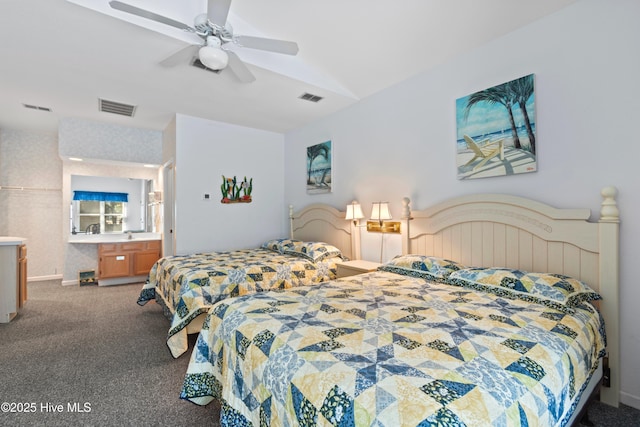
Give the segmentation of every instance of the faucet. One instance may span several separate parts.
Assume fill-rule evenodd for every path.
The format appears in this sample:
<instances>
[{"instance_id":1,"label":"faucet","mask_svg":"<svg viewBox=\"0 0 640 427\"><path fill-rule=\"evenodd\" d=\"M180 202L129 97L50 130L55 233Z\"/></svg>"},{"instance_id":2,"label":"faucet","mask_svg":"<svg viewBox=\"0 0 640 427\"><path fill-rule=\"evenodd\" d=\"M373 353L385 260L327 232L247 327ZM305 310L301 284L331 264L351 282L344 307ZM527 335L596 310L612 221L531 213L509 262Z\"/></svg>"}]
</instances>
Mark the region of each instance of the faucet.
<instances>
[{"instance_id":1,"label":"faucet","mask_svg":"<svg viewBox=\"0 0 640 427\"><path fill-rule=\"evenodd\" d=\"M85 234L99 234L100 232L100 225L98 224L91 224L87 226L85 230Z\"/></svg>"},{"instance_id":2,"label":"faucet","mask_svg":"<svg viewBox=\"0 0 640 427\"><path fill-rule=\"evenodd\" d=\"M127 231L127 238L128 240L132 240L133 238L132 231L128 230L130 231Z\"/></svg>"}]
</instances>

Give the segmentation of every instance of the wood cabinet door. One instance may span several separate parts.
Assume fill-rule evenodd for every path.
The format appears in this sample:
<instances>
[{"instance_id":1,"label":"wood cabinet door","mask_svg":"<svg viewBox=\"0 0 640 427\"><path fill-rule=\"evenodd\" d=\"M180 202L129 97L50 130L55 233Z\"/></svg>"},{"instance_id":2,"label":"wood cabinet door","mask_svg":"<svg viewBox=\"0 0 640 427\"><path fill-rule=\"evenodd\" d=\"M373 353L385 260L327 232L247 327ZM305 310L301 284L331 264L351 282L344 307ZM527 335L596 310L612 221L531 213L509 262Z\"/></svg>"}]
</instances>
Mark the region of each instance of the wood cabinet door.
<instances>
[{"instance_id":1,"label":"wood cabinet door","mask_svg":"<svg viewBox=\"0 0 640 427\"><path fill-rule=\"evenodd\" d=\"M148 274L150 270L153 265L159 258L159 250L149 250L135 253L134 258L133 275L144 275Z\"/></svg>"},{"instance_id":2,"label":"wood cabinet door","mask_svg":"<svg viewBox=\"0 0 640 427\"><path fill-rule=\"evenodd\" d=\"M131 255L127 253L120 253L118 254L102 254L100 257L100 271L99 276L100 278L121 277L130 275L131 265Z\"/></svg>"},{"instance_id":3,"label":"wood cabinet door","mask_svg":"<svg viewBox=\"0 0 640 427\"><path fill-rule=\"evenodd\" d=\"M19 295L18 304L19 308L22 308L27 299L27 258L20 258L18 264L19 262L18 269L19 269L18 274L18 281Z\"/></svg>"}]
</instances>

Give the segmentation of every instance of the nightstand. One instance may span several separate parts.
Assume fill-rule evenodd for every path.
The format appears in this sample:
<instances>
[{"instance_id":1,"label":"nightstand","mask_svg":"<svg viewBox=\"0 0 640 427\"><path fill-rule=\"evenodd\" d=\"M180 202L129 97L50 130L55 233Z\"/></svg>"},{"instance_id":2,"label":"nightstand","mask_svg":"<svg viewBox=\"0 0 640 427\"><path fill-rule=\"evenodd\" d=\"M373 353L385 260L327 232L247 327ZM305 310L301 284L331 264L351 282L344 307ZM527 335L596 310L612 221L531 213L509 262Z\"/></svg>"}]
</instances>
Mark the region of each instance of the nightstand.
<instances>
[{"instance_id":1,"label":"nightstand","mask_svg":"<svg viewBox=\"0 0 640 427\"><path fill-rule=\"evenodd\" d=\"M351 260L353 261L348 261L337 263L337 278L341 278L350 276L374 271L383 264L364 260Z\"/></svg>"}]
</instances>

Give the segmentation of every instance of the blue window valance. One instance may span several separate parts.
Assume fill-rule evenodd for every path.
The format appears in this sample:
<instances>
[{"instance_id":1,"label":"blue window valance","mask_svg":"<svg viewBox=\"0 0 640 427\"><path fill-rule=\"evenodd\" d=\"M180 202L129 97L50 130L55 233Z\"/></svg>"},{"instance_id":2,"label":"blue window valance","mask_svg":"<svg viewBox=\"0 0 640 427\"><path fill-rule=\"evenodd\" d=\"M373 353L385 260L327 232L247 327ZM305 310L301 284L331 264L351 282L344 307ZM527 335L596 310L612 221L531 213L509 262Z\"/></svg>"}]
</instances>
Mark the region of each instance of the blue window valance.
<instances>
[{"instance_id":1,"label":"blue window valance","mask_svg":"<svg viewBox=\"0 0 640 427\"><path fill-rule=\"evenodd\" d=\"M74 191L74 195L73 200L86 201L101 201L124 202L128 202L128 193L99 192L87 191Z\"/></svg>"}]
</instances>

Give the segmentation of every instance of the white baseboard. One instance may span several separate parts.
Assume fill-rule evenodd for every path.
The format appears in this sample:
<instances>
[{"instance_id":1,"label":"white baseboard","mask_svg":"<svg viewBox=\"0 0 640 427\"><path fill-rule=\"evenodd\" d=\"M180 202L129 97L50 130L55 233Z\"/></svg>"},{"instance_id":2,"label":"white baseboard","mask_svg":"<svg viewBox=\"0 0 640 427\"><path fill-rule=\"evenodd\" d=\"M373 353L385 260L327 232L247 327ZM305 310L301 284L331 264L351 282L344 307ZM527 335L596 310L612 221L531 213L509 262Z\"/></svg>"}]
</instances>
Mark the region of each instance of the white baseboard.
<instances>
[{"instance_id":1,"label":"white baseboard","mask_svg":"<svg viewBox=\"0 0 640 427\"><path fill-rule=\"evenodd\" d=\"M620 394L620 402L626 405L640 410L640 397L632 395L628 393L621 391Z\"/></svg>"},{"instance_id":2,"label":"white baseboard","mask_svg":"<svg viewBox=\"0 0 640 427\"><path fill-rule=\"evenodd\" d=\"M98 279L98 286L108 286L125 284L140 283L144 283L147 278L146 274L139 276L134 276L118 278L106 279Z\"/></svg>"},{"instance_id":3,"label":"white baseboard","mask_svg":"<svg viewBox=\"0 0 640 427\"><path fill-rule=\"evenodd\" d=\"M53 280L58 280L63 278L62 274L56 274L58 275L39 276L35 276L27 277L27 282L35 282Z\"/></svg>"},{"instance_id":4,"label":"white baseboard","mask_svg":"<svg viewBox=\"0 0 640 427\"><path fill-rule=\"evenodd\" d=\"M98 279L98 286L109 286L125 284L140 283L144 283L148 276L133 276L131 277L127 277L111 279ZM79 284L78 280L63 280L62 283L63 286L78 286Z\"/></svg>"}]
</instances>

